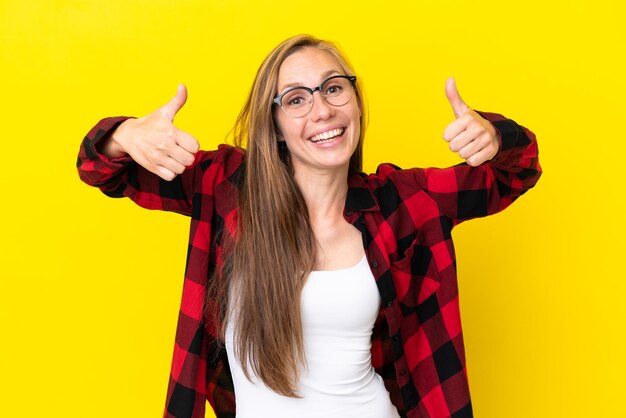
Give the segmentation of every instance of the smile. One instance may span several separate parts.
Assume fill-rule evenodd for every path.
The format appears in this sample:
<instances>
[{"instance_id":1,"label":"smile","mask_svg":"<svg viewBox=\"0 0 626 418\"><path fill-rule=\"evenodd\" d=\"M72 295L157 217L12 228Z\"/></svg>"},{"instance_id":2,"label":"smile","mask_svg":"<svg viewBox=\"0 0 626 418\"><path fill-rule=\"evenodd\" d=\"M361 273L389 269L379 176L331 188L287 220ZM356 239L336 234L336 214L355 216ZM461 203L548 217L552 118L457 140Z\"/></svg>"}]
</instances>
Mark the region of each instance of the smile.
<instances>
[{"instance_id":1,"label":"smile","mask_svg":"<svg viewBox=\"0 0 626 418\"><path fill-rule=\"evenodd\" d=\"M337 137L344 133L345 128L337 128L339 129L335 129L320 133L308 139L312 142L317 143L331 142L335 137Z\"/></svg>"}]
</instances>

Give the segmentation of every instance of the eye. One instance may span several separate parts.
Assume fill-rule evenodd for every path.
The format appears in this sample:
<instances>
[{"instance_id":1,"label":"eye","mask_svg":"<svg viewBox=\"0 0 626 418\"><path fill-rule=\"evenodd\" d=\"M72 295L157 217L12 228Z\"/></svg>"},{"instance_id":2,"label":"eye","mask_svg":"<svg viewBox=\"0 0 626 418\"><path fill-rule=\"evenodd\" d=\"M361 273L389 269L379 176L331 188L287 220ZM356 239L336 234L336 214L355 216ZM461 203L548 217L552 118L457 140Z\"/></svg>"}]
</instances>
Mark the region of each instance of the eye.
<instances>
[{"instance_id":1,"label":"eye","mask_svg":"<svg viewBox=\"0 0 626 418\"><path fill-rule=\"evenodd\" d=\"M296 97L291 96L293 97L289 97L286 103L288 107L297 107L302 105L303 103L304 105L305 100L304 98L300 96L294 96Z\"/></svg>"},{"instance_id":2,"label":"eye","mask_svg":"<svg viewBox=\"0 0 626 418\"><path fill-rule=\"evenodd\" d=\"M340 94L343 90L343 86L339 84L332 84L326 88L325 93L327 95L335 95Z\"/></svg>"},{"instance_id":3,"label":"eye","mask_svg":"<svg viewBox=\"0 0 626 418\"><path fill-rule=\"evenodd\" d=\"M289 92L283 96L282 102L285 107L292 108L298 108L303 106L307 104L310 100L310 95L305 89L298 88Z\"/></svg>"}]
</instances>

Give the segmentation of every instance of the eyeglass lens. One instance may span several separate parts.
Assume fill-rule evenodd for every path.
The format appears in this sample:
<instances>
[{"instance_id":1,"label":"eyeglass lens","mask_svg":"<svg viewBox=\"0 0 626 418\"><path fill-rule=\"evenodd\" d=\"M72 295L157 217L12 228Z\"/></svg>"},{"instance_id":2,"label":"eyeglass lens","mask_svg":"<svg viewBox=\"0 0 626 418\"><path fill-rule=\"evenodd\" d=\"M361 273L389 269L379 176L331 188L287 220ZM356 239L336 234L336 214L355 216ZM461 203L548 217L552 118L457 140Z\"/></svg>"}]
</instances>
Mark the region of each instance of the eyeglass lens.
<instances>
[{"instance_id":1,"label":"eyeglass lens","mask_svg":"<svg viewBox=\"0 0 626 418\"><path fill-rule=\"evenodd\" d=\"M331 77L323 83L320 90L321 94L330 105L337 106L341 106L346 104L352 96L353 90L350 80L344 77ZM282 97L282 107L286 112L295 117L303 116L309 112L312 106L313 100L313 95L307 90L303 88L297 88L290 91Z\"/></svg>"}]
</instances>

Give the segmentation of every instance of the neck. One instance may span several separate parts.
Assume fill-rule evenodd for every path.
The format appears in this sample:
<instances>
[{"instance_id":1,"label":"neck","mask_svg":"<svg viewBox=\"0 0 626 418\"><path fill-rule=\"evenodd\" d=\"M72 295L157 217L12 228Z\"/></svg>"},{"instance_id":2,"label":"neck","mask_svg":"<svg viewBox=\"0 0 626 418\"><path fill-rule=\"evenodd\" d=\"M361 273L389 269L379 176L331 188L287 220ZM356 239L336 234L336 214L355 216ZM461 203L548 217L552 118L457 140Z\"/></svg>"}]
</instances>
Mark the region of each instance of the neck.
<instances>
[{"instance_id":1,"label":"neck","mask_svg":"<svg viewBox=\"0 0 626 418\"><path fill-rule=\"evenodd\" d=\"M316 224L321 220L333 220L342 218L348 188L347 181L348 167L330 171L316 171L309 169L296 170L295 179L301 190L308 208L309 214L312 224Z\"/></svg>"}]
</instances>

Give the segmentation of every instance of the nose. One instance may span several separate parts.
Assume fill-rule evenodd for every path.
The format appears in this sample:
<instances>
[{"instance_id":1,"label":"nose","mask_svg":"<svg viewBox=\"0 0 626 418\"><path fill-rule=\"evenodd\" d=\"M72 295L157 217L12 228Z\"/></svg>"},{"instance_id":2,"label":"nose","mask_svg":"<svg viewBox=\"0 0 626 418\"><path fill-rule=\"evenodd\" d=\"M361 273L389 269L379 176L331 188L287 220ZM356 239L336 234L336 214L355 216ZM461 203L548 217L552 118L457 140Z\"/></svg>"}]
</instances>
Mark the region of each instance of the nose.
<instances>
[{"instance_id":1,"label":"nose","mask_svg":"<svg viewBox=\"0 0 626 418\"><path fill-rule=\"evenodd\" d=\"M310 112L310 116L312 120L324 120L330 118L334 113L334 107L329 104L319 90L313 93L312 102L312 107ZM318 93L316 98L316 93Z\"/></svg>"}]
</instances>

